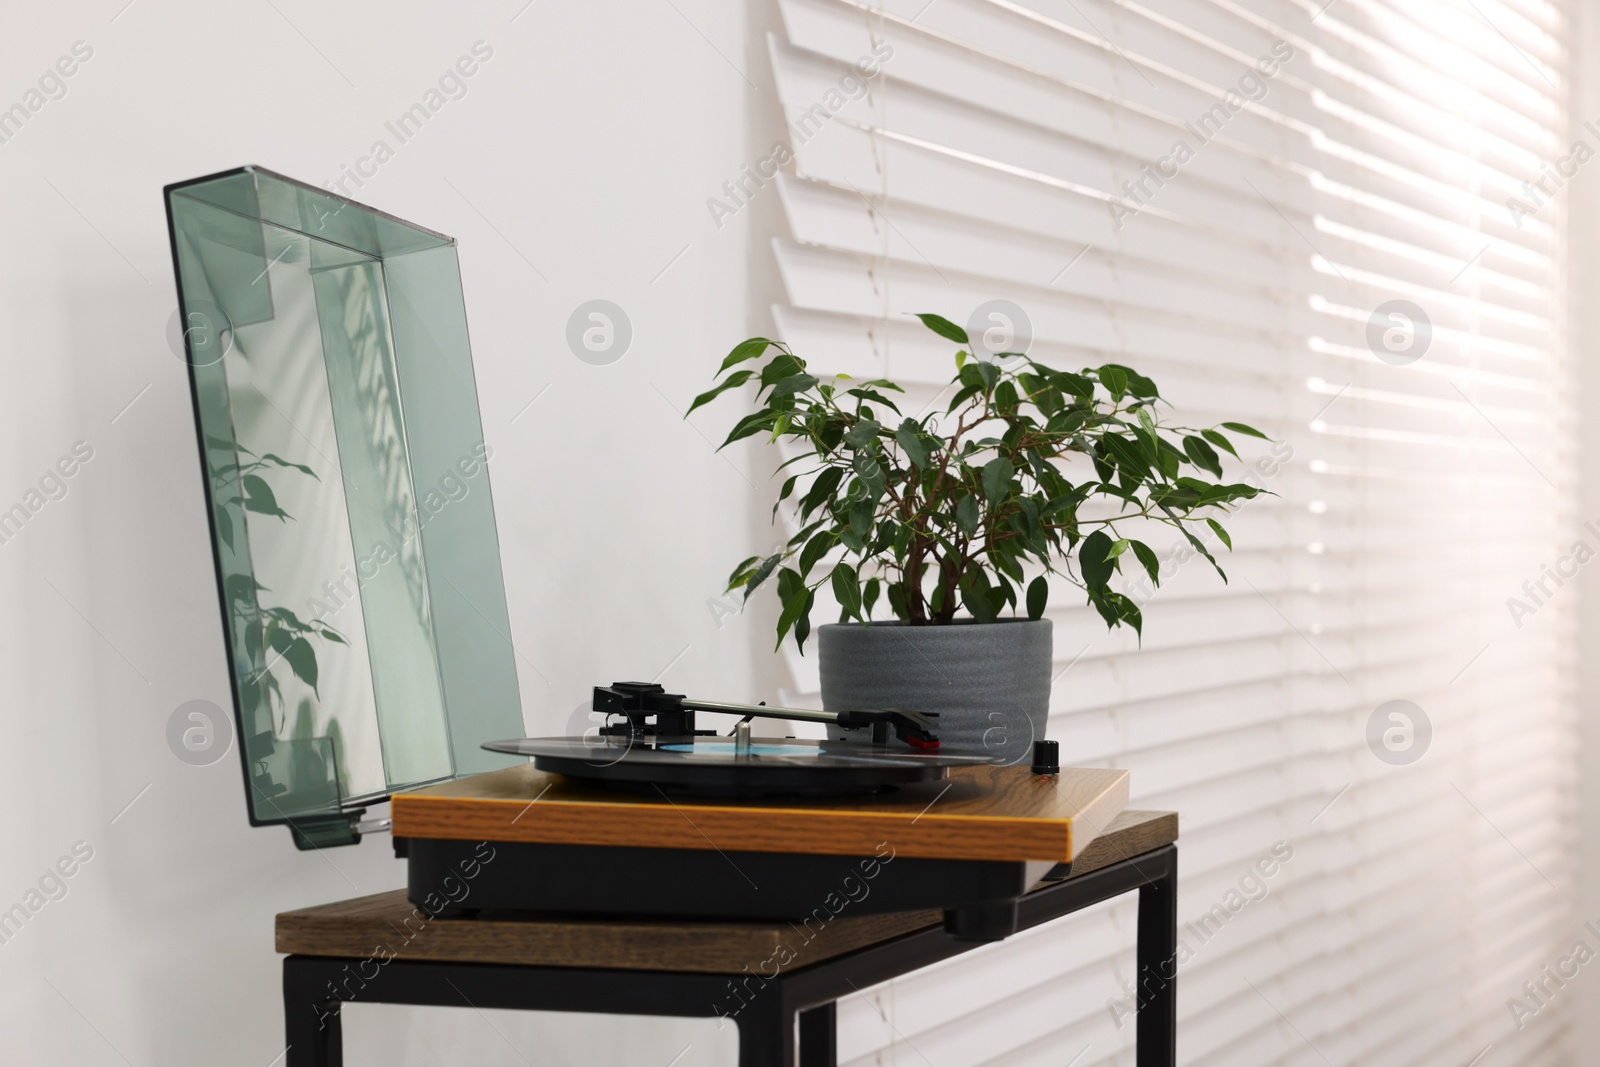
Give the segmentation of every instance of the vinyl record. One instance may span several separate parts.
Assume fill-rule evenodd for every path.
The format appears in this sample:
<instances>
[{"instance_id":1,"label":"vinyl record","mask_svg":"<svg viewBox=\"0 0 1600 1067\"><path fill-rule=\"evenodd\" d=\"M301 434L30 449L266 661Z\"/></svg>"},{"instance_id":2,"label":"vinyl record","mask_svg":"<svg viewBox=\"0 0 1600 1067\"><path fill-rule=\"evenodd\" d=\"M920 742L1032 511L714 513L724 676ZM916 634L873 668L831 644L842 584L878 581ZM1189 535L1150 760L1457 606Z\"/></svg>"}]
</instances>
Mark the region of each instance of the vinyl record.
<instances>
[{"instance_id":1,"label":"vinyl record","mask_svg":"<svg viewBox=\"0 0 1600 1067\"><path fill-rule=\"evenodd\" d=\"M652 738L584 737L580 738L525 738L485 743L486 750L531 757L536 768L609 788L688 795L739 797L820 797L870 794L913 783L944 779L950 767L994 763L991 755L948 751L922 752L865 743L766 738L756 739L742 752L732 738L708 736L681 743L655 744Z\"/></svg>"}]
</instances>

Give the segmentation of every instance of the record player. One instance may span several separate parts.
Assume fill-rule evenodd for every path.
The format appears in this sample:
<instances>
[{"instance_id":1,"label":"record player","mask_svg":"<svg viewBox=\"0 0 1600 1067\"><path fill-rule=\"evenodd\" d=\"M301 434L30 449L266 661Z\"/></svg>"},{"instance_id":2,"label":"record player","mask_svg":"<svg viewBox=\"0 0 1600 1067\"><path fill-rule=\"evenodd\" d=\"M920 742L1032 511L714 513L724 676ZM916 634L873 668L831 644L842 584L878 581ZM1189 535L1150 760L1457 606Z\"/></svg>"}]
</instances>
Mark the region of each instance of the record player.
<instances>
[{"instance_id":1,"label":"record player","mask_svg":"<svg viewBox=\"0 0 1600 1067\"><path fill-rule=\"evenodd\" d=\"M1017 897L1067 865L1127 801L1127 771L1057 769L1051 741L1038 743L1034 766L997 766L989 754L942 747L935 717L899 707L822 712L691 698L648 682L595 686L593 707L604 723L582 738L525 738L508 612L454 239L254 166L168 186L167 211L250 823L287 825L300 849L352 844L388 825L365 817L370 806L389 800L396 852L407 860L410 900L431 915L522 912L808 919L846 906L857 913L942 908L956 937L991 940L1013 931ZM775 722L829 723L846 741L765 736ZM706 725L706 714L738 717L723 733Z\"/></svg>"},{"instance_id":2,"label":"record player","mask_svg":"<svg viewBox=\"0 0 1600 1067\"><path fill-rule=\"evenodd\" d=\"M531 764L393 797L395 848L408 859L411 901L433 914L507 910L822 921L848 906L855 914L944 908L947 930L961 939L992 940L1015 932L1017 898L1042 880L1064 877L1073 858L1127 802L1127 771L1058 769L1054 742L1038 742L1033 767L1006 767L985 754L944 751L930 717L893 708L834 713L695 700L643 682L595 688L594 710L623 720L583 738L512 739L485 747L530 756ZM751 737L750 719L760 716L826 722L868 736L843 742ZM695 728L695 710L744 714L729 737Z\"/></svg>"}]
</instances>

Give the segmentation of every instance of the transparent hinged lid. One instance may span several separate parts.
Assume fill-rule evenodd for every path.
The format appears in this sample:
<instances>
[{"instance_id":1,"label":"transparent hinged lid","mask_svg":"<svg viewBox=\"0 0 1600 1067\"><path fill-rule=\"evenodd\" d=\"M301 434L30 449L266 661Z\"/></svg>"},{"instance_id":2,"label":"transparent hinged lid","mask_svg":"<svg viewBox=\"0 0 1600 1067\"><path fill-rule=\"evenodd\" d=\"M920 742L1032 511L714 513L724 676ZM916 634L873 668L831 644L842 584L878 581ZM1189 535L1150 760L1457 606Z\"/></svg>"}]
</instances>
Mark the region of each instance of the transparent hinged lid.
<instances>
[{"instance_id":1,"label":"transparent hinged lid","mask_svg":"<svg viewBox=\"0 0 1600 1067\"><path fill-rule=\"evenodd\" d=\"M353 842L355 815L390 792L518 762L480 749L481 742L524 732L487 469L491 458L481 426L454 240L263 169L248 167L170 186L165 190L251 823L289 823L301 847Z\"/></svg>"}]
</instances>

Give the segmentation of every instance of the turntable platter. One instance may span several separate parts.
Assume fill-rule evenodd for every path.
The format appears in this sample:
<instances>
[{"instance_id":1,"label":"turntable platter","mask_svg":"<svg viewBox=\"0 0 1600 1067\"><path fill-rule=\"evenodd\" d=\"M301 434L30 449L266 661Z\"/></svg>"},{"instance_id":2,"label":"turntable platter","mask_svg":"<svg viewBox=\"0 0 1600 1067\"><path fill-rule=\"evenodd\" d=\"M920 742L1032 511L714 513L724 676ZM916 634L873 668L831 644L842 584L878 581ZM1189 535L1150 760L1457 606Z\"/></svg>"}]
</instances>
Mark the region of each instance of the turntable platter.
<instances>
[{"instance_id":1,"label":"turntable platter","mask_svg":"<svg viewBox=\"0 0 1600 1067\"><path fill-rule=\"evenodd\" d=\"M917 751L865 743L765 737L746 744L713 735L657 745L652 738L591 736L584 738L525 738L485 743L486 750L530 757L537 769L611 788L694 795L736 797L820 797L870 794L913 783L942 780L953 767L995 763L990 755L952 751Z\"/></svg>"}]
</instances>

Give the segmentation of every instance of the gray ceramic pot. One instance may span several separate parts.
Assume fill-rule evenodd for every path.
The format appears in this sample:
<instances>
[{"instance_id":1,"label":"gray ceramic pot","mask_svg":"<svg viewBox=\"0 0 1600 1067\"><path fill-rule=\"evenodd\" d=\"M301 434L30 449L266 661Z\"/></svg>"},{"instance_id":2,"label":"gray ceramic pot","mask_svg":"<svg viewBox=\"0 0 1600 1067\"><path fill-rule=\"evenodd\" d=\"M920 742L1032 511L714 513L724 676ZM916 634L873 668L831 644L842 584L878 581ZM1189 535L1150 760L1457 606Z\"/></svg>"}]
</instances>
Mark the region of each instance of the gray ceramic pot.
<instances>
[{"instance_id":1,"label":"gray ceramic pot","mask_svg":"<svg viewBox=\"0 0 1600 1067\"><path fill-rule=\"evenodd\" d=\"M939 714L939 735L947 746L999 755L1009 764L1029 761L1033 739L1045 737L1051 681L1052 647L1050 620L1004 619L985 625L968 619L942 626L909 626L896 622L824 624L817 631L822 703L825 710L894 707ZM829 732L834 738L862 736L830 727Z\"/></svg>"}]
</instances>

